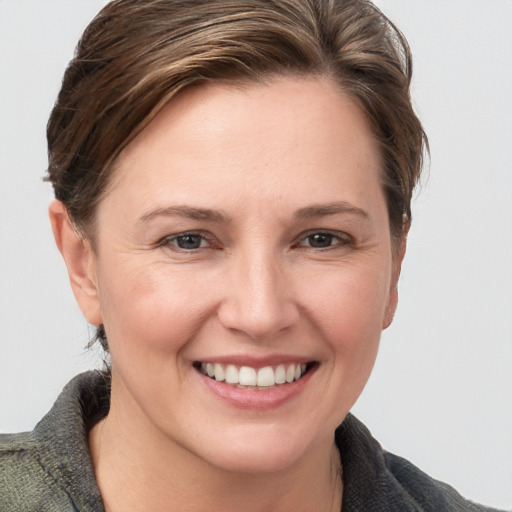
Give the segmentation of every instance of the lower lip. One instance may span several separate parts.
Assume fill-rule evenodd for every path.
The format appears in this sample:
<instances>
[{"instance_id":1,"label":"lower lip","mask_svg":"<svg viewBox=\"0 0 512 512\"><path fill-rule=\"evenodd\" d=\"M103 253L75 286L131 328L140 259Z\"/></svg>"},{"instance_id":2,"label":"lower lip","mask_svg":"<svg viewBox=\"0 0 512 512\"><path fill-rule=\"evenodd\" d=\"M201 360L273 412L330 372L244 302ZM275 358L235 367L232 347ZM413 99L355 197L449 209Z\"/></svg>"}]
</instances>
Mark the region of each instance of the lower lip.
<instances>
[{"instance_id":1,"label":"lower lip","mask_svg":"<svg viewBox=\"0 0 512 512\"><path fill-rule=\"evenodd\" d=\"M207 376L196 370L202 381L209 389L215 395L232 406L242 409L255 410L266 410L279 407L290 401L295 397L302 392L318 366L314 366L302 377L298 380L291 383L280 385L272 389L264 390L244 389L238 388L232 385L217 381Z\"/></svg>"}]
</instances>

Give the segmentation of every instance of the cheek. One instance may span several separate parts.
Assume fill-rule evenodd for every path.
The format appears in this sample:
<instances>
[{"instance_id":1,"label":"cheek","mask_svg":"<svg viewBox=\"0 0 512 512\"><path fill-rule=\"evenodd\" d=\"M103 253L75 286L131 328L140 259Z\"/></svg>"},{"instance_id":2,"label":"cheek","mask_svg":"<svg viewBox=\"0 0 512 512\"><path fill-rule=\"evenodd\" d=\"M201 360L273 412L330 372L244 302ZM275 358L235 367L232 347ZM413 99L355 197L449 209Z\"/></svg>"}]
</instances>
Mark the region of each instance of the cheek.
<instances>
[{"instance_id":1,"label":"cheek","mask_svg":"<svg viewBox=\"0 0 512 512\"><path fill-rule=\"evenodd\" d=\"M158 266L133 264L124 266L118 262L117 266L110 265L109 269L116 268L115 274L111 272L102 279L100 298L103 319L113 358L120 352L131 352L131 357L150 357L149 348L155 353L176 352L192 337L214 306L212 294L199 280L193 272L169 272L168 268L162 268Z\"/></svg>"},{"instance_id":2,"label":"cheek","mask_svg":"<svg viewBox=\"0 0 512 512\"><path fill-rule=\"evenodd\" d=\"M301 282L302 310L303 318L310 319L304 329L309 329L309 336L316 340L322 352L324 384L312 401L317 406L322 403L324 408L323 421L328 430L336 428L350 410L359 397L372 371L377 354L382 330L382 321L387 301L387 289L389 282L385 263L381 266L372 265L341 265L334 269L323 269Z\"/></svg>"},{"instance_id":3,"label":"cheek","mask_svg":"<svg viewBox=\"0 0 512 512\"><path fill-rule=\"evenodd\" d=\"M378 343L382 329L382 324L388 301L389 275L385 268L368 266L359 266L359 268L348 268L317 275L312 281L316 286L309 286L308 291L304 290L307 306L317 328L329 341L331 348L342 353L350 354L364 351L366 345Z\"/></svg>"}]
</instances>

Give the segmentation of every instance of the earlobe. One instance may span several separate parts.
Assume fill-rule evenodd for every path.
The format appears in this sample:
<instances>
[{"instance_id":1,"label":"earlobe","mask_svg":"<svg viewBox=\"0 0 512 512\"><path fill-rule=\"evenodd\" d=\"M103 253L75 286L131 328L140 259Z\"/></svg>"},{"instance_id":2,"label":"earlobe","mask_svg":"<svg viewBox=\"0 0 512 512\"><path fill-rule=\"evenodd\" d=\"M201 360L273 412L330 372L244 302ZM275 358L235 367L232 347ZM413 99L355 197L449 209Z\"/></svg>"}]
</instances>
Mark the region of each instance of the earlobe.
<instances>
[{"instance_id":1,"label":"earlobe","mask_svg":"<svg viewBox=\"0 0 512 512\"><path fill-rule=\"evenodd\" d=\"M396 285L395 288L391 290L389 295L388 302L383 321L382 328L383 330L389 327L392 323L397 306L398 302L398 291Z\"/></svg>"},{"instance_id":2,"label":"earlobe","mask_svg":"<svg viewBox=\"0 0 512 512\"><path fill-rule=\"evenodd\" d=\"M102 321L99 303L97 277L96 256L89 241L77 232L70 219L66 209L60 201L54 199L49 207L49 215L56 244L64 259L67 269L72 289L75 297L82 312L89 323L95 325L100 325Z\"/></svg>"},{"instance_id":3,"label":"earlobe","mask_svg":"<svg viewBox=\"0 0 512 512\"><path fill-rule=\"evenodd\" d=\"M398 282L401 270L403 259L405 255L407 242L407 235L409 227L408 222L404 228L403 235L399 246L396 252L393 256L392 269L391 283L389 292L388 301L383 321L382 329L388 328L392 323L398 304Z\"/></svg>"}]
</instances>

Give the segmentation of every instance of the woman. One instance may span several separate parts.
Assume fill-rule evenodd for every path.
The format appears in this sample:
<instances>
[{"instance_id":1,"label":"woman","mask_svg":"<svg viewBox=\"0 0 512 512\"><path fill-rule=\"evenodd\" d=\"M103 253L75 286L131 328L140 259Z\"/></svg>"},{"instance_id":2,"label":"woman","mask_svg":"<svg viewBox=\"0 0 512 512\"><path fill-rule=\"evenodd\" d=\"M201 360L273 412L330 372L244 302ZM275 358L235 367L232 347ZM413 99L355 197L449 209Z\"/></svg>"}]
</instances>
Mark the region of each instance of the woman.
<instances>
[{"instance_id":1,"label":"woman","mask_svg":"<svg viewBox=\"0 0 512 512\"><path fill-rule=\"evenodd\" d=\"M420 169L425 137L409 101L410 59L405 41L369 2L168 2L113 1L88 27L68 71L48 126L49 176L57 196L49 211L57 244L63 255L79 306L113 360L106 374L85 374L73 381L33 433L5 438L2 455L3 507L9 510L201 510L483 510L397 457L385 453L349 411L364 387L374 362L381 331L391 323L397 302L397 283L411 217L410 200Z\"/></svg>"}]
</instances>

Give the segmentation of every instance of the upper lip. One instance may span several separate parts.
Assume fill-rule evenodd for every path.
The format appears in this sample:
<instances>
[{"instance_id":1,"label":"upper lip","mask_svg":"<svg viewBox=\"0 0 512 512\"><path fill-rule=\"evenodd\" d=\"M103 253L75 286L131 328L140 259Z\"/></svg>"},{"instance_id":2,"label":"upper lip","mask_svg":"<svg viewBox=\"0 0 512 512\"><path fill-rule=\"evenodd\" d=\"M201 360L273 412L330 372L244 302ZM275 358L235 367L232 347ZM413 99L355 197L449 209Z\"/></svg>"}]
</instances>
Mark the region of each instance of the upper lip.
<instances>
[{"instance_id":1,"label":"upper lip","mask_svg":"<svg viewBox=\"0 0 512 512\"><path fill-rule=\"evenodd\" d=\"M228 355L210 356L203 358L198 358L193 361L196 363L209 363L214 364L216 363L225 365L246 366L254 368L262 368L268 366L293 363L304 364L317 361L314 358L305 356L277 354L274 355L262 357L246 355Z\"/></svg>"}]
</instances>

